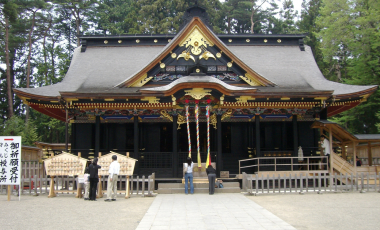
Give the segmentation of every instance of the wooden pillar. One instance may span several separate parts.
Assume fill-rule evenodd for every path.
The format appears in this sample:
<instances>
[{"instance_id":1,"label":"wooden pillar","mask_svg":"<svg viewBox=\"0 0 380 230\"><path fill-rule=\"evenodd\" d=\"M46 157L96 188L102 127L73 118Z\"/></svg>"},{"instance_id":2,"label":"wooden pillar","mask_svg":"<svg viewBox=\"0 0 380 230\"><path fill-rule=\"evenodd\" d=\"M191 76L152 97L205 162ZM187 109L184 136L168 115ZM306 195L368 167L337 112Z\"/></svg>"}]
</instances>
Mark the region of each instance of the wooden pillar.
<instances>
[{"instance_id":1,"label":"wooden pillar","mask_svg":"<svg viewBox=\"0 0 380 230\"><path fill-rule=\"evenodd\" d=\"M102 198L103 196L103 191L102 186L101 175L99 175L99 181L98 186L97 190L98 188L98 193L96 197L97 198ZM102 155L102 154L100 151L98 157L99 159Z\"/></svg>"},{"instance_id":2,"label":"wooden pillar","mask_svg":"<svg viewBox=\"0 0 380 230\"><path fill-rule=\"evenodd\" d=\"M217 177L220 177L220 171L224 170L222 168L222 132L221 114L217 114L217 160L216 165Z\"/></svg>"},{"instance_id":3,"label":"wooden pillar","mask_svg":"<svg viewBox=\"0 0 380 230\"><path fill-rule=\"evenodd\" d=\"M134 116L134 151L133 158L139 160L139 145L138 147L139 141L139 135L138 116ZM137 175L139 175L139 161L136 161L135 166L135 170L134 170Z\"/></svg>"},{"instance_id":4,"label":"wooden pillar","mask_svg":"<svg viewBox=\"0 0 380 230\"><path fill-rule=\"evenodd\" d=\"M129 175L127 175L126 178L126 192L125 199L131 198L130 197L130 193L129 180L130 182L129 177ZM129 152L127 152L126 155L129 159Z\"/></svg>"},{"instance_id":5,"label":"wooden pillar","mask_svg":"<svg viewBox=\"0 0 380 230\"><path fill-rule=\"evenodd\" d=\"M175 179L178 175L178 155L177 138L178 134L177 127L177 122L178 116L173 114L173 122L172 133L173 137L172 146L172 160L173 176Z\"/></svg>"},{"instance_id":6,"label":"wooden pillar","mask_svg":"<svg viewBox=\"0 0 380 230\"><path fill-rule=\"evenodd\" d=\"M357 173L356 158L356 143L355 141L351 142L353 143L353 157L354 171L355 176Z\"/></svg>"},{"instance_id":7,"label":"wooden pillar","mask_svg":"<svg viewBox=\"0 0 380 230\"><path fill-rule=\"evenodd\" d=\"M293 133L293 156L298 156L298 132L297 119L297 115L293 115L292 121Z\"/></svg>"},{"instance_id":8,"label":"wooden pillar","mask_svg":"<svg viewBox=\"0 0 380 230\"><path fill-rule=\"evenodd\" d=\"M8 185L7 188L7 200L10 201L11 197L11 185ZM35 186L37 186L36 184Z\"/></svg>"},{"instance_id":9,"label":"wooden pillar","mask_svg":"<svg viewBox=\"0 0 380 230\"><path fill-rule=\"evenodd\" d=\"M331 126L329 126L329 139L330 147L329 145L330 153L330 175L333 175L333 162L334 164L333 157L334 159L333 154L334 154L333 151L333 144L332 133ZM330 184L331 186L331 182L330 180Z\"/></svg>"},{"instance_id":10,"label":"wooden pillar","mask_svg":"<svg viewBox=\"0 0 380 230\"><path fill-rule=\"evenodd\" d=\"M342 153L341 151L342 155L342 158L346 160L347 160L346 149L345 144L346 146L346 143L342 143L342 148L341 146Z\"/></svg>"},{"instance_id":11,"label":"wooden pillar","mask_svg":"<svg viewBox=\"0 0 380 230\"><path fill-rule=\"evenodd\" d=\"M56 195L54 187L54 176L51 176L50 186L48 198L52 198L57 196Z\"/></svg>"},{"instance_id":12,"label":"wooden pillar","mask_svg":"<svg viewBox=\"0 0 380 230\"><path fill-rule=\"evenodd\" d=\"M68 108L68 104L66 101L66 112L65 127L65 151L68 152L68 138L69 140L68 135L68 111L67 106Z\"/></svg>"},{"instance_id":13,"label":"wooden pillar","mask_svg":"<svg viewBox=\"0 0 380 230\"><path fill-rule=\"evenodd\" d=\"M94 155L98 155L99 154L100 138L100 116L97 115L96 117L95 130L95 151Z\"/></svg>"},{"instance_id":14,"label":"wooden pillar","mask_svg":"<svg viewBox=\"0 0 380 230\"><path fill-rule=\"evenodd\" d=\"M373 162L371 161L373 161L372 156L372 147L371 142L368 142L368 162L369 166L372 166Z\"/></svg>"},{"instance_id":15,"label":"wooden pillar","mask_svg":"<svg viewBox=\"0 0 380 230\"><path fill-rule=\"evenodd\" d=\"M261 157L260 144L260 115L255 115L255 131L256 147L256 157Z\"/></svg>"}]
</instances>

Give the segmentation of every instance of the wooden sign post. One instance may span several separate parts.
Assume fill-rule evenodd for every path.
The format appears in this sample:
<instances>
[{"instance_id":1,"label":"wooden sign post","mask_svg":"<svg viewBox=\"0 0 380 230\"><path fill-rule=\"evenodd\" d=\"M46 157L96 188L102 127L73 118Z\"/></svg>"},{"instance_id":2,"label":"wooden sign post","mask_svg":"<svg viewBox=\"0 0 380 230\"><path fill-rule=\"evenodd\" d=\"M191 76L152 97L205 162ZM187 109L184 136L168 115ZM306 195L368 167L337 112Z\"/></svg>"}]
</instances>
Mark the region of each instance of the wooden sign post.
<instances>
[{"instance_id":1,"label":"wooden sign post","mask_svg":"<svg viewBox=\"0 0 380 230\"><path fill-rule=\"evenodd\" d=\"M81 198L83 197L82 194L82 187L83 189L82 183L78 183L80 182L79 180L79 176L78 174L77 181L77 193L75 197L77 198ZM81 158L81 152L78 152L78 158Z\"/></svg>"},{"instance_id":2,"label":"wooden sign post","mask_svg":"<svg viewBox=\"0 0 380 230\"><path fill-rule=\"evenodd\" d=\"M50 189L48 198L56 197L56 194L54 190L54 176L78 176L83 174L87 161L86 159L74 155L66 152L63 152L55 157L53 152L51 155L51 158L47 159L44 161L46 173L48 175L50 175L51 179L50 185Z\"/></svg>"},{"instance_id":3,"label":"wooden sign post","mask_svg":"<svg viewBox=\"0 0 380 230\"><path fill-rule=\"evenodd\" d=\"M103 193L101 179L101 175L98 175L99 179L98 189L98 193L96 197L98 198L102 198L103 197ZM99 159L102 155L101 152L99 152Z\"/></svg>"},{"instance_id":4,"label":"wooden sign post","mask_svg":"<svg viewBox=\"0 0 380 230\"><path fill-rule=\"evenodd\" d=\"M127 177L126 180L127 178L126 183L126 192L125 199L131 198L130 197L130 193L129 184L129 175L125 176ZM129 152L128 153L127 151L126 156L129 157Z\"/></svg>"},{"instance_id":5,"label":"wooden sign post","mask_svg":"<svg viewBox=\"0 0 380 230\"><path fill-rule=\"evenodd\" d=\"M50 187L48 198L56 197L56 194L54 188L54 176L51 176Z\"/></svg>"},{"instance_id":6,"label":"wooden sign post","mask_svg":"<svg viewBox=\"0 0 380 230\"><path fill-rule=\"evenodd\" d=\"M0 139L0 187L7 184L7 200L9 201L11 200L12 186L19 186L19 199L20 201L21 183L21 136L1 136Z\"/></svg>"},{"instance_id":7,"label":"wooden sign post","mask_svg":"<svg viewBox=\"0 0 380 230\"><path fill-rule=\"evenodd\" d=\"M135 163L138 160L129 157L129 153L128 152L126 156L115 152L111 152L103 156L99 157L99 159L98 164L102 167L99 171L99 177L104 176L105 177L109 175L109 167L113 160L112 161L112 156L115 155L117 156L117 161L119 162L120 166L119 176L127 176L126 194L125 198L129 198L130 191L129 188L129 176L133 174Z\"/></svg>"}]
</instances>

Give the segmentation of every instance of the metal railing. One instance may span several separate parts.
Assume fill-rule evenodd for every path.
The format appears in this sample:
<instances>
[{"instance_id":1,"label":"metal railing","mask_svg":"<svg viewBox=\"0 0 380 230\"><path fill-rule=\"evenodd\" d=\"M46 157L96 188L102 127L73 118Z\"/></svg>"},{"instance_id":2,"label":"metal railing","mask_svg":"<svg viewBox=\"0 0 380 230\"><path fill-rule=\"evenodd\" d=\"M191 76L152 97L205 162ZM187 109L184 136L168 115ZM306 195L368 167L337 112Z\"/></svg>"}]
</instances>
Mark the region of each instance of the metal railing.
<instances>
[{"instance_id":1,"label":"metal railing","mask_svg":"<svg viewBox=\"0 0 380 230\"><path fill-rule=\"evenodd\" d=\"M322 163L325 161L327 162L327 156L314 156L312 157L303 157L302 161L299 160L299 157L267 157L255 158L239 160L239 174L241 174L241 169L250 168L257 168L257 172L259 172L261 167L274 167L274 170L269 171L287 171L285 170L276 170L279 168L290 168L290 171L301 171L320 170L319 167L322 166L327 167L327 163ZM242 166L242 162L248 162L250 161L254 161L253 165ZM297 169L294 169L296 165Z\"/></svg>"}]
</instances>

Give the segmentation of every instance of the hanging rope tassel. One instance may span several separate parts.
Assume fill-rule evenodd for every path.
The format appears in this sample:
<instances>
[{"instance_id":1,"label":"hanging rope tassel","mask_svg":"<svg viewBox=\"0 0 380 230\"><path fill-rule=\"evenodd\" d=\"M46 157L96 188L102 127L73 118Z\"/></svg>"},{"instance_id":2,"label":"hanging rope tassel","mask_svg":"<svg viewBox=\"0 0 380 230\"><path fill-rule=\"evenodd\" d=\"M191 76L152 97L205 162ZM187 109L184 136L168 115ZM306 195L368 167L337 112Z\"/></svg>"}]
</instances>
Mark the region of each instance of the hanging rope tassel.
<instances>
[{"instance_id":1,"label":"hanging rope tassel","mask_svg":"<svg viewBox=\"0 0 380 230\"><path fill-rule=\"evenodd\" d=\"M210 150L210 128L209 130L210 116L209 105L207 105L206 108L207 125L207 154L206 167L205 165L206 169L208 165L211 165Z\"/></svg>"},{"instance_id":2,"label":"hanging rope tassel","mask_svg":"<svg viewBox=\"0 0 380 230\"><path fill-rule=\"evenodd\" d=\"M198 101L196 101L195 111L196 121L196 125L197 141L197 155L198 167L200 168L202 167L201 164L200 147L199 138L199 112Z\"/></svg>"},{"instance_id":3,"label":"hanging rope tassel","mask_svg":"<svg viewBox=\"0 0 380 230\"><path fill-rule=\"evenodd\" d=\"M188 157L192 158L191 157L191 139L190 135L189 120L189 107L190 106L186 105L186 113L187 129L188 139L189 153Z\"/></svg>"}]
</instances>

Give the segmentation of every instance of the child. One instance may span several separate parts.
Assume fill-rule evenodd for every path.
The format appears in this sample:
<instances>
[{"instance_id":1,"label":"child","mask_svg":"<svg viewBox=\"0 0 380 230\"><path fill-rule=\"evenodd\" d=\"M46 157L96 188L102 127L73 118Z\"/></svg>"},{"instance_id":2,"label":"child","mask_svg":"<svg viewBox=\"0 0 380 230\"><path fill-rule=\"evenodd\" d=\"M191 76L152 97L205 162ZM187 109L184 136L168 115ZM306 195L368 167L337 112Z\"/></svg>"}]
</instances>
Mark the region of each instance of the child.
<instances>
[{"instance_id":1,"label":"child","mask_svg":"<svg viewBox=\"0 0 380 230\"><path fill-rule=\"evenodd\" d=\"M89 168L87 166L85 170L84 179L85 191L84 200L89 200L89 191L90 187L89 176L90 176L89 172Z\"/></svg>"}]
</instances>

